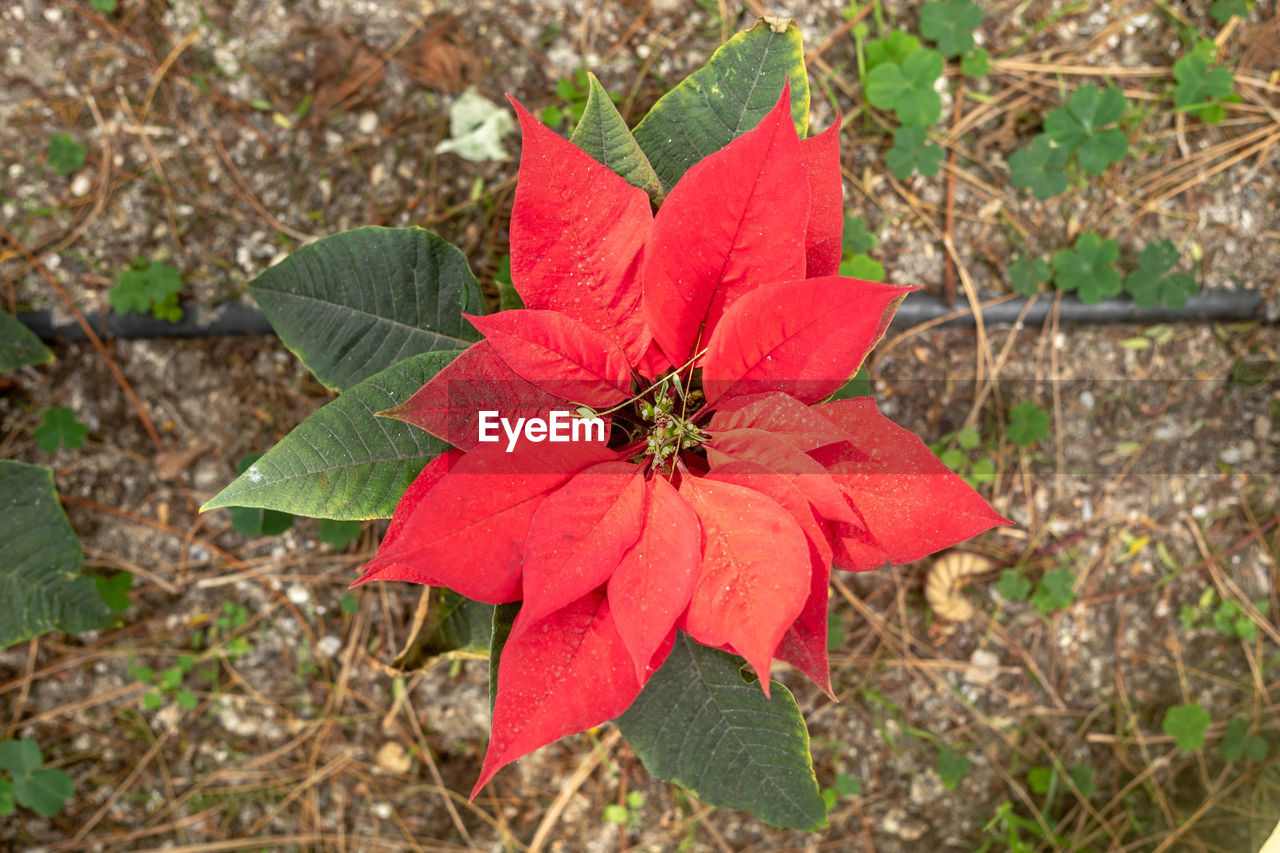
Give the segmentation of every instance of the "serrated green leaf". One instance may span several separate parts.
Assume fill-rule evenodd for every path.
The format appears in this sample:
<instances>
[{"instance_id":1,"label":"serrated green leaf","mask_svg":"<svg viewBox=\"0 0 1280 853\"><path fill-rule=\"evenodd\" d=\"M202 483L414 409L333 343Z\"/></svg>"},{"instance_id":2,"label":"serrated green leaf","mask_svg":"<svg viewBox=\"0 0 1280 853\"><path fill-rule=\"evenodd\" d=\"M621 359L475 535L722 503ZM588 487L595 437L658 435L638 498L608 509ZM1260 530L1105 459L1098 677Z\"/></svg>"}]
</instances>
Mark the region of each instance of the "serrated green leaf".
<instances>
[{"instance_id":1,"label":"serrated green leaf","mask_svg":"<svg viewBox=\"0 0 1280 853\"><path fill-rule=\"evenodd\" d=\"M894 135L894 145L886 152L885 161L896 178L906 180L914 173L918 172L921 176L932 177L938 173L943 155L943 149L930 141L924 127L906 125L897 129Z\"/></svg>"},{"instance_id":2,"label":"serrated green leaf","mask_svg":"<svg viewBox=\"0 0 1280 853\"><path fill-rule=\"evenodd\" d=\"M1168 272L1178 263L1179 255L1174 244L1166 239L1145 246L1139 258L1139 267L1125 279L1124 289L1132 295L1135 303L1142 307L1153 307L1162 303L1172 310L1180 310L1185 307L1188 297L1199 289L1195 279L1188 274Z\"/></svg>"},{"instance_id":3,"label":"serrated green leaf","mask_svg":"<svg viewBox=\"0 0 1280 853\"><path fill-rule=\"evenodd\" d=\"M1231 71L1222 67L1210 67L1212 59L1203 52L1197 49L1174 62L1172 71L1177 82L1173 93L1175 105L1179 110L1184 110L1214 124L1226 115L1219 102L1232 96L1234 77Z\"/></svg>"},{"instance_id":4,"label":"serrated green leaf","mask_svg":"<svg viewBox=\"0 0 1280 853\"><path fill-rule=\"evenodd\" d=\"M12 370L20 367L50 362L54 360L54 355L40 340L36 335L14 316L5 311L0 311L0 371Z\"/></svg>"},{"instance_id":5,"label":"serrated green leaf","mask_svg":"<svg viewBox=\"0 0 1280 853\"><path fill-rule=\"evenodd\" d=\"M428 462L448 447L442 440L394 418L375 418L376 413L404 402L456 356L457 352L431 352L413 356L363 381L310 416L201 509L258 507L318 518L357 520L390 517L406 488Z\"/></svg>"},{"instance_id":6,"label":"serrated green leaf","mask_svg":"<svg viewBox=\"0 0 1280 853\"><path fill-rule=\"evenodd\" d=\"M901 124L921 127L932 124L940 118L942 105L940 96L934 88L934 83L942 74L944 63L943 57L937 51L922 49L911 53L900 63L885 63L869 71L864 82L865 97L876 107L893 111Z\"/></svg>"},{"instance_id":7,"label":"serrated green leaf","mask_svg":"<svg viewBox=\"0 0 1280 853\"><path fill-rule=\"evenodd\" d=\"M112 615L91 577L81 573L83 559L80 542L62 509L49 468L0 459L0 649L55 629L71 633L105 627L112 623Z\"/></svg>"},{"instance_id":8,"label":"serrated green leaf","mask_svg":"<svg viewBox=\"0 0 1280 853\"><path fill-rule=\"evenodd\" d=\"M1120 275L1114 264L1119 254L1118 244L1113 240L1100 238L1095 232L1086 232L1077 239L1074 249L1063 249L1053 255L1054 280L1057 287L1065 291L1076 291L1082 303L1093 304L1106 297L1115 296L1120 292L1122 283Z\"/></svg>"},{"instance_id":9,"label":"serrated green leaf","mask_svg":"<svg viewBox=\"0 0 1280 853\"><path fill-rule=\"evenodd\" d=\"M1029 297L1038 294L1040 284L1050 282L1051 274L1048 264L1041 258L1028 258L1020 256L1014 259L1008 270L1010 288L1015 292Z\"/></svg>"},{"instance_id":10,"label":"serrated green leaf","mask_svg":"<svg viewBox=\"0 0 1280 853\"><path fill-rule=\"evenodd\" d=\"M1045 615L1071 606L1075 599L1074 585L1076 577L1070 568L1062 567L1045 573L1037 585L1030 601L1040 613Z\"/></svg>"},{"instance_id":11,"label":"serrated green leaf","mask_svg":"<svg viewBox=\"0 0 1280 853\"><path fill-rule=\"evenodd\" d=\"M1189 704L1173 706L1167 712L1162 724L1162 732L1173 737L1179 750L1194 751L1204 746L1205 732L1211 720L1209 713L1198 703L1194 702Z\"/></svg>"},{"instance_id":12,"label":"serrated green leaf","mask_svg":"<svg viewBox=\"0 0 1280 853\"><path fill-rule=\"evenodd\" d=\"M1005 569L995 586L996 592L1004 599L1008 601L1025 601L1031 593L1032 583L1016 569Z\"/></svg>"},{"instance_id":13,"label":"serrated green leaf","mask_svg":"<svg viewBox=\"0 0 1280 853\"><path fill-rule=\"evenodd\" d=\"M1068 185L1068 178L1063 170L1070 154L1068 150L1054 145L1049 136L1042 133L1033 138L1030 148L1017 150L1008 159L1012 182L1017 188L1030 189L1038 200L1045 201L1064 191Z\"/></svg>"},{"instance_id":14,"label":"serrated green leaf","mask_svg":"<svg viewBox=\"0 0 1280 853\"><path fill-rule=\"evenodd\" d=\"M683 785L708 804L750 811L772 825L813 831L826 825L826 811L813 770L807 728L792 695L780 682L771 682L772 699L765 699L759 683L746 683L740 675L741 660L721 651L700 646L681 632L666 662L654 675L634 703L616 722L651 774Z\"/></svg>"},{"instance_id":15,"label":"serrated green leaf","mask_svg":"<svg viewBox=\"0 0 1280 853\"><path fill-rule=\"evenodd\" d=\"M775 28L782 24L776 19L762 19L750 29L737 34L715 51L707 63L662 97L634 130L634 136L668 191L690 166L756 126L777 103L785 79L790 78L793 117L799 136L807 136L810 96L800 30L788 20L781 32Z\"/></svg>"},{"instance_id":16,"label":"serrated green leaf","mask_svg":"<svg viewBox=\"0 0 1280 853\"><path fill-rule=\"evenodd\" d=\"M954 790L958 787L959 783L972 769L972 763L968 758L955 752L944 745L937 756L937 768L940 779L947 790Z\"/></svg>"},{"instance_id":17,"label":"serrated green leaf","mask_svg":"<svg viewBox=\"0 0 1280 853\"><path fill-rule=\"evenodd\" d=\"M974 47L973 31L982 21L984 16L981 8L970 0L945 0L945 2L927 2L921 8L919 25L921 34L936 43L940 52L947 57L962 56Z\"/></svg>"},{"instance_id":18,"label":"serrated green leaf","mask_svg":"<svg viewBox=\"0 0 1280 853\"><path fill-rule=\"evenodd\" d=\"M1010 412L1009 422L1006 434L1011 441L1023 447L1028 447L1043 439L1047 438L1050 432L1050 415L1031 402L1025 402L1013 407Z\"/></svg>"},{"instance_id":19,"label":"serrated green leaf","mask_svg":"<svg viewBox=\"0 0 1280 853\"><path fill-rule=\"evenodd\" d=\"M851 216L845 215L842 234L842 251L855 254L866 253L878 243L878 238L867 230L866 223L862 216Z\"/></svg>"},{"instance_id":20,"label":"serrated green leaf","mask_svg":"<svg viewBox=\"0 0 1280 853\"><path fill-rule=\"evenodd\" d=\"M46 452L55 452L61 447L76 449L82 447L89 428L77 420L72 409L65 407L54 407L45 412L42 423L33 433L33 438L38 446Z\"/></svg>"},{"instance_id":21,"label":"serrated green leaf","mask_svg":"<svg viewBox=\"0 0 1280 853\"><path fill-rule=\"evenodd\" d=\"M406 358L426 352L461 349L480 337L460 314L484 314L482 295L461 251L430 232L416 228L397 229L368 226L327 237L303 247L260 275L249 288L282 340L326 386L342 391Z\"/></svg>"},{"instance_id":22,"label":"serrated green leaf","mask_svg":"<svg viewBox=\"0 0 1280 853\"><path fill-rule=\"evenodd\" d=\"M630 184L645 191L655 205L660 204L664 195L662 184L645 154L632 134L610 97L594 74L587 74L588 85L584 110L570 137L570 141L616 173Z\"/></svg>"},{"instance_id":23,"label":"serrated green leaf","mask_svg":"<svg viewBox=\"0 0 1280 853\"><path fill-rule=\"evenodd\" d=\"M864 254L846 255L841 262L838 271L840 276L880 282L884 281L885 273L883 265Z\"/></svg>"}]
</instances>

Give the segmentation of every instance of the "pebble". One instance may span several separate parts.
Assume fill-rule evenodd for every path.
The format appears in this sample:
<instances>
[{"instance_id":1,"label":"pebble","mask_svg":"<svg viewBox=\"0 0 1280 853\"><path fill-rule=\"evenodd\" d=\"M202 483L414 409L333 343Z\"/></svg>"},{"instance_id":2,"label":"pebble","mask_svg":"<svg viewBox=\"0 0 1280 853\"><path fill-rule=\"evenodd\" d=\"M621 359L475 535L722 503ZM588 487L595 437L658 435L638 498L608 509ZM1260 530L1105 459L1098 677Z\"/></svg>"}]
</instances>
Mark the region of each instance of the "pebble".
<instances>
[{"instance_id":1,"label":"pebble","mask_svg":"<svg viewBox=\"0 0 1280 853\"><path fill-rule=\"evenodd\" d=\"M358 131L364 135L370 135L376 132L379 126L379 118L376 112L370 111L366 111L361 113L358 120L357 127Z\"/></svg>"},{"instance_id":2,"label":"pebble","mask_svg":"<svg viewBox=\"0 0 1280 853\"><path fill-rule=\"evenodd\" d=\"M61 9L57 7L49 7L44 10L43 13L44 18L50 23L56 24L62 21L63 13Z\"/></svg>"}]
</instances>

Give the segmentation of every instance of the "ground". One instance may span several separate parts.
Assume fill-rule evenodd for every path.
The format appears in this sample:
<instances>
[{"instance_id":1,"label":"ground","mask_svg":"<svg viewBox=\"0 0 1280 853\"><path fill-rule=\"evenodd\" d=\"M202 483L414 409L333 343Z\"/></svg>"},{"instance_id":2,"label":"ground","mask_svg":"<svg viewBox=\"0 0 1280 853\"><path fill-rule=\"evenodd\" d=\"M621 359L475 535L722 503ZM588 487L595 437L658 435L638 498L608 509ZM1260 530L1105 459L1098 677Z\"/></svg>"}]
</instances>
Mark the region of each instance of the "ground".
<instances>
[{"instance_id":1,"label":"ground","mask_svg":"<svg viewBox=\"0 0 1280 853\"><path fill-rule=\"evenodd\" d=\"M836 579L831 617L845 637L832 656L836 703L789 669L774 674L793 690L810 725L817 778L837 792L825 832L779 831L650 777L611 726L556 743L504 770L474 802L466 801L487 742L487 663L468 659L401 673L390 665L407 638L419 591L402 585L372 584L343 606L345 589L378 543L378 523L340 550L318 541L316 522L302 520L281 536L245 538L224 513L197 514L246 454L266 450L329 396L273 336L54 343L57 363L6 374L0 385L0 456L51 466L91 572L133 574L132 602L116 629L73 636L54 634L0 651L0 738L32 737L77 786L63 813L43 819L24 809L0 821L0 837L14 849L585 850L989 850L1026 849L1255 851L1280 816L1280 764L1222 755L1234 719L1280 754L1280 623L1277 331L1265 323L1068 327L1051 318L1042 328L894 328L871 368L882 410L929 441L955 449L966 425L980 437L964 458L995 468L982 490L1014 523L966 545L993 562L954 590L972 613L924 597L931 561ZM850 24L835 0L766 8L717 2L522 3L219 2L49 2L0 3L0 278L8 310L108 311L108 291L136 258L177 267L189 310L212 311L300 242L362 224L423 225L460 246L489 292L503 256L520 141L504 139L512 160L475 163L432 151L449 135L448 106L469 85L494 102L508 92L532 108L570 107L555 86L581 66L595 71L632 122L725 38L763 13L795 16L806 39L817 129L844 115L845 202L880 239L872 253L891 282L1003 298L1014 254L1048 256L1090 229L1120 242L1128 270L1144 244L1169 238L1203 289L1261 292L1274 310L1280 275L1280 10L1267 0L1223 27L1199 3L991 1L977 35L993 66L957 103L954 68L938 133L950 160L938 177L896 181L884 164L893 119L864 107ZM1119 84L1133 105L1128 159L1047 203L1011 186L1007 161L1072 90L1087 82ZM1189 27L1217 40L1240 97L1216 126L1171 107L1172 67ZM67 405L90 430L83 448L43 452L31 436L50 407ZM179 674L196 707L183 708L170 690L154 708L138 668L166 669L196 651L202 666ZM1204 748L1182 750L1162 727L1170 709L1194 702L1210 713ZM1051 415L1049 436L1026 448L1007 435L1009 409L1027 401ZM88 148L85 166L64 177L50 163L49 139L65 132ZM888 22L917 31L915 4L882 2ZM623 825L604 816L635 790L645 794ZM1018 596L1008 579L1024 576L1035 592Z\"/></svg>"}]
</instances>

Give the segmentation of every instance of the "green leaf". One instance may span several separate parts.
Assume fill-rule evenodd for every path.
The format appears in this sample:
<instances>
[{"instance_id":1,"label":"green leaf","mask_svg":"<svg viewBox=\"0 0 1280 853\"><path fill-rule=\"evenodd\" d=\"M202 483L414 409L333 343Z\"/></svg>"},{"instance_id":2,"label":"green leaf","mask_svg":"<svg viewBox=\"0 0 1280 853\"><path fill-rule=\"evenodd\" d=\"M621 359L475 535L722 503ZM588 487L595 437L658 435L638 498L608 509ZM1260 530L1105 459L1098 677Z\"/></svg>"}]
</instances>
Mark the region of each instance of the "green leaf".
<instances>
[{"instance_id":1,"label":"green leaf","mask_svg":"<svg viewBox=\"0 0 1280 853\"><path fill-rule=\"evenodd\" d=\"M866 46L866 67L868 71L887 62L898 64L909 55L920 48L920 41L904 30L894 30L886 38L869 41Z\"/></svg>"},{"instance_id":2,"label":"green leaf","mask_svg":"<svg viewBox=\"0 0 1280 853\"><path fill-rule=\"evenodd\" d=\"M82 548L59 502L51 469L0 459L0 649L55 629L72 633L105 627L114 621L93 580L82 573Z\"/></svg>"},{"instance_id":3,"label":"green leaf","mask_svg":"<svg viewBox=\"0 0 1280 853\"><path fill-rule=\"evenodd\" d=\"M864 365L859 369L858 373L832 395L830 400L849 399L872 396L868 370Z\"/></svg>"},{"instance_id":4,"label":"green leaf","mask_svg":"<svg viewBox=\"0 0 1280 853\"><path fill-rule=\"evenodd\" d=\"M1132 295L1135 303L1142 307L1153 307L1161 303L1172 310L1180 310L1185 307L1188 297L1199 289L1195 279L1189 274L1168 272L1178 263L1179 254L1173 243L1166 239L1145 246L1139 258L1139 267L1125 279L1124 289Z\"/></svg>"},{"instance_id":5,"label":"green leaf","mask_svg":"<svg viewBox=\"0 0 1280 853\"><path fill-rule=\"evenodd\" d=\"M54 355L40 340L36 335L14 316L4 311L0 311L0 371L10 370L25 366L46 363L54 361Z\"/></svg>"},{"instance_id":6,"label":"green leaf","mask_svg":"<svg viewBox=\"0 0 1280 853\"><path fill-rule=\"evenodd\" d=\"M68 176L80 170L85 164L87 152L87 148L73 139L69 134L63 133L50 138L47 153L47 161L49 166L61 176Z\"/></svg>"},{"instance_id":7,"label":"green leaf","mask_svg":"<svg viewBox=\"0 0 1280 853\"><path fill-rule=\"evenodd\" d=\"M927 133L923 127L906 125L898 128L894 136L894 145L886 152L885 159L894 176L901 180L907 180L915 171L926 177L934 176L938 173L943 155L942 148L928 140Z\"/></svg>"},{"instance_id":8,"label":"green leaf","mask_svg":"<svg viewBox=\"0 0 1280 853\"><path fill-rule=\"evenodd\" d=\"M490 672L489 701L491 716L496 698L498 669L502 650L509 637L516 617L520 609L520 602L512 602L493 606L489 653Z\"/></svg>"},{"instance_id":9,"label":"green leaf","mask_svg":"<svg viewBox=\"0 0 1280 853\"><path fill-rule=\"evenodd\" d=\"M1055 570L1047 572L1041 578L1031 599L1031 603L1044 615L1071 606L1075 599L1074 587L1075 575L1070 568L1064 566Z\"/></svg>"},{"instance_id":10,"label":"green leaf","mask_svg":"<svg viewBox=\"0 0 1280 853\"><path fill-rule=\"evenodd\" d=\"M935 42L943 55L949 57L962 56L974 47L973 31L982 21L984 16L980 7L969 0L946 0L946 2L928 2L921 8L919 26L922 35Z\"/></svg>"},{"instance_id":11,"label":"green leaf","mask_svg":"<svg viewBox=\"0 0 1280 853\"><path fill-rule=\"evenodd\" d=\"M77 420L72 409L65 407L53 407L44 414L42 425L34 431L33 438L38 446L46 452L55 452L61 447L76 449L82 447L89 428Z\"/></svg>"},{"instance_id":12,"label":"green leaf","mask_svg":"<svg viewBox=\"0 0 1280 853\"><path fill-rule=\"evenodd\" d=\"M885 271L883 265L864 254L847 255L841 262L839 268L839 275L864 280L882 282L885 277Z\"/></svg>"},{"instance_id":13,"label":"green leaf","mask_svg":"<svg viewBox=\"0 0 1280 853\"><path fill-rule=\"evenodd\" d=\"M432 351L461 349L480 337L460 315L485 313L479 288L462 252L432 233L416 228L396 229L369 226L327 237L301 248L257 278L249 289L287 347L327 386L342 391L410 356Z\"/></svg>"},{"instance_id":14,"label":"green leaf","mask_svg":"<svg viewBox=\"0 0 1280 853\"><path fill-rule=\"evenodd\" d=\"M355 593L346 592L340 600L340 608L342 612L348 615L353 615L359 611L359 603L358 598Z\"/></svg>"},{"instance_id":15,"label":"green leaf","mask_svg":"<svg viewBox=\"0 0 1280 853\"><path fill-rule=\"evenodd\" d=\"M1028 773L1027 781L1032 793L1038 796L1046 796L1051 788L1054 779L1055 773L1051 767L1040 766L1031 769Z\"/></svg>"},{"instance_id":16,"label":"green leaf","mask_svg":"<svg viewBox=\"0 0 1280 853\"><path fill-rule=\"evenodd\" d=\"M866 97L876 107L893 111L902 125L924 126L937 122L941 115L941 98L934 88L934 83L942 75L944 59L937 51L922 49L909 54L901 63L884 63L868 72L864 85Z\"/></svg>"},{"instance_id":17,"label":"green leaf","mask_svg":"<svg viewBox=\"0 0 1280 853\"><path fill-rule=\"evenodd\" d=\"M1021 573L1015 569L1005 569L995 586L996 592L1004 599L1008 601L1025 601L1031 593L1032 583Z\"/></svg>"},{"instance_id":18,"label":"green leaf","mask_svg":"<svg viewBox=\"0 0 1280 853\"><path fill-rule=\"evenodd\" d=\"M1210 8L1209 13L1216 23L1224 25L1234 16L1246 19L1250 16L1251 4L1243 0L1218 0Z\"/></svg>"},{"instance_id":19,"label":"green leaf","mask_svg":"<svg viewBox=\"0 0 1280 853\"><path fill-rule=\"evenodd\" d=\"M858 795L861 791L861 784L859 780L844 772L838 772L835 778L834 789L836 793L843 797L854 796Z\"/></svg>"},{"instance_id":20,"label":"green leaf","mask_svg":"<svg viewBox=\"0 0 1280 853\"><path fill-rule=\"evenodd\" d=\"M949 790L954 790L958 787L959 783L972 769L972 763L968 758L955 752L944 746L937 756L937 769L943 785Z\"/></svg>"},{"instance_id":21,"label":"green leaf","mask_svg":"<svg viewBox=\"0 0 1280 853\"><path fill-rule=\"evenodd\" d=\"M1009 422L1006 434L1011 441L1023 447L1028 447L1049 436L1050 415L1031 402L1025 402L1013 407L1010 412Z\"/></svg>"},{"instance_id":22,"label":"green leaf","mask_svg":"<svg viewBox=\"0 0 1280 853\"><path fill-rule=\"evenodd\" d=\"M814 831L826 825L826 811L814 774L806 725L790 692L777 681L771 683L772 698L766 699L758 683L746 683L740 674L742 659L697 644L681 632L666 662L654 675L630 708L618 720L619 727L649 771L658 777L681 784L708 804L750 811L771 825Z\"/></svg>"},{"instance_id":23,"label":"green leaf","mask_svg":"<svg viewBox=\"0 0 1280 853\"><path fill-rule=\"evenodd\" d=\"M318 526L317 537L321 542L327 544L336 549L345 548L349 543L358 539L363 527L361 521L347 521L328 519L321 519Z\"/></svg>"},{"instance_id":24,"label":"green leaf","mask_svg":"<svg viewBox=\"0 0 1280 853\"><path fill-rule=\"evenodd\" d=\"M1061 147L1076 153L1077 161L1083 170L1092 174L1101 174L1111 164L1120 162L1127 153L1128 141L1124 133L1118 129L1101 130L1107 125L1115 123L1124 115L1127 103L1122 91L1114 86L1101 91L1096 85L1086 85L1072 94L1067 105L1053 110L1046 119L1044 125L1045 132Z\"/></svg>"},{"instance_id":25,"label":"green leaf","mask_svg":"<svg viewBox=\"0 0 1280 853\"><path fill-rule=\"evenodd\" d=\"M132 574L126 571L116 573L109 578L95 575L93 579L101 596L113 614L120 614L127 610L130 604L129 591L132 585L133 578Z\"/></svg>"},{"instance_id":26,"label":"green leaf","mask_svg":"<svg viewBox=\"0 0 1280 853\"><path fill-rule=\"evenodd\" d=\"M610 97L594 74L587 74L588 86L584 111L569 140L615 172L630 184L645 191L655 205L660 204L664 195L662 184L645 154L641 149Z\"/></svg>"},{"instance_id":27,"label":"green leaf","mask_svg":"<svg viewBox=\"0 0 1280 853\"><path fill-rule=\"evenodd\" d=\"M1028 297L1036 295L1039 291L1039 284L1048 283L1051 279L1051 273L1048 264L1041 258L1028 258L1019 256L1013 261L1008 270L1010 287L1013 291Z\"/></svg>"},{"instance_id":28,"label":"green leaf","mask_svg":"<svg viewBox=\"0 0 1280 853\"><path fill-rule=\"evenodd\" d=\"M181 689L175 696L175 703L180 707L186 710L193 710L197 707L198 701L197 697L194 692L189 689Z\"/></svg>"},{"instance_id":29,"label":"green leaf","mask_svg":"<svg viewBox=\"0 0 1280 853\"><path fill-rule=\"evenodd\" d=\"M61 812L66 801L74 792L74 782L66 772L57 768L47 768L34 773L26 782L20 783L18 779L14 778L14 792L17 802L30 808L42 817L50 817Z\"/></svg>"},{"instance_id":30,"label":"green leaf","mask_svg":"<svg viewBox=\"0 0 1280 853\"><path fill-rule=\"evenodd\" d=\"M1044 201L1064 191L1068 185L1068 179L1063 169L1070 154L1069 150L1054 145L1048 135L1042 133L1033 138L1030 148L1017 150L1008 159L1012 182L1017 188L1030 189L1038 200Z\"/></svg>"},{"instance_id":31,"label":"green leaf","mask_svg":"<svg viewBox=\"0 0 1280 853\"><path fill-rule=\"evenodd\" d=\"M43 765L43 756L38 744L30 738L24 738L20 740L11 740L0 742L0 767L7 771L16 779L20 777L28 777L40 769Z\"/></svg>"},{"instance_id":32,"label":"green leaf","mask_svg":"<svg viewBox=\"0 0 1280 853\"><path fill-rule=\"evenodd\" d=\"M182 312L178 305L178 294L182 287L181 276L177 268L165 263L155 263L139 258L134 261L130 268L120 273L120 283L109 290L108 297L114 311L118 313L150 313L157 318L173 321L181 320Z\"/></svg>"},{"instance_id":33,"label":"green leaf","mask_svg":"<svg viewBox=\"0 0 1280 853\"><path fill-rule=\"evenodd\" d=\"M13 786L11 781L7 778L0 776L0 816L6 816L13 813L16 807L13 795Z\"/></svg>"},{"instance_id":34,"label":"green leaf","mask_svg":"<svg viewBox=\"0 0 1280 853\"><path fill-rule=\"evenodd\" d=\"M842 236L842 252L858 254L869 252L878 242L877 237L867 230L866 223L862 216L851 216L845 215Z\"/></svg>"},{"instance_id":35,"label":"green leaf","mask_svg":"<svg viewBox=\"0 0 1280 853\"><path fill-rule=\"evenodd\" d=\"M1193 751L1201 748L1204 744L1206 730L1211 720L1209 713L1198 703L1194 702L1189 704L1173 706L1167 712L1162 724L1162 732L1173 737L1179 750Z\"/></svg>"},{"instance_id":36,"label":"green leaf","mask_svg":"<svg viewBox=\"0 0 1280 853\"><path fill-rule=\"evenodd\" d=\"M634 130L634 136L666 188L670 189L689 167L757 125L777 102L786 78L790 79L793 117L799 136L807 136L810 96L800 31L793 22L762 18L749 30L737 34L715 51L709 61L661 98Z\"/></svg>"},{"instance_id":37,"label":"green leaf","mask_svg":"<svg viewBox=\"0 0 1280 853\"><path fill-rule=\"evenodd\" d=\"M1117 295L1121 289L1121 277L1114 264L1119 254L1118 244L1113 240L1100 238L1095 232L1086 232L1077 239L1074 250L1062 249L1055 253L1052 260L1055 283L1059 289L1066 291L1076 291L1081 301L1088 304L1094 304L1104 298Z\"/></svg>"},{"instance_id":38,"label":"green leaf","mask_svg":"<svg viewBox=\"0 0 1280 853\"><path fill-rule=\"evenodd\" d=\"M967 77L980 78L986 77L990 70L990 55L988 51L977 47L963 58L961 62L961 70Z\"/></svg>"},{"instance_id":39,"label":"green leaf","mask_svg":"<svg viewBox=\"0 0 1280 853\"><path fill-rule=\"evenodd\" d=\"M476 602L448 589L435 588L430 591L426 620L414 636L411 644L396 657L393 664L397 670L408 671L422 669L441 656L458 651L476 653L487 653L492 647L494 619L494 605Z\"/></svg>"},{"instance_id":40,"label":"green leaf","mask_svg":"<svg viewBox=\"0 0 1280 853\"><path fill-rule=\"evenodd\" d=\"M523 300L512 283L511 274L511 257L507 255L502 258L494 275L494 282L497 288L499 296L499 311L524 308Z\"/></svg>"},{"instance_id":41,"label":"green leaf","mask_svg":"<svg viewBox=\"0 0 1280 853\"><path fill-rule=\"evenodd\" d=\"M1173 92L1175 106L1212 123L1219 121L1225 115L1219 101L1231 97L1235 78L1230 70L1220 67L1210 68L1211 59L1197 49L1173 63L1173 73L1177 83Z\"/></svg>"},{"instance_id":42,"label":"green leaf","mask_svg":"<svg viewBox=\"0 0 1280 853\"><path fill-rule=\"evenodd\" d=\"M93 9L106 14L110 14L114 13L117 7L117 0L90 0L90 4Z\"/></svg>"},{"instance_id":43,"label":"green leaf","mask_svg":"<svg viewBox=\"0 0 1280 853\"><path fill-rule=\"evenodd\" d=\"M390 517L406 488L428 462L448 447L443 441L399 420L374 416L405 401L457 355L453 352L431 352L413 356L365 380L316 411L201 509L206 510L224 507L262 507L305 516L343 520L361 520Z\"/></svg>"}]
</instances>

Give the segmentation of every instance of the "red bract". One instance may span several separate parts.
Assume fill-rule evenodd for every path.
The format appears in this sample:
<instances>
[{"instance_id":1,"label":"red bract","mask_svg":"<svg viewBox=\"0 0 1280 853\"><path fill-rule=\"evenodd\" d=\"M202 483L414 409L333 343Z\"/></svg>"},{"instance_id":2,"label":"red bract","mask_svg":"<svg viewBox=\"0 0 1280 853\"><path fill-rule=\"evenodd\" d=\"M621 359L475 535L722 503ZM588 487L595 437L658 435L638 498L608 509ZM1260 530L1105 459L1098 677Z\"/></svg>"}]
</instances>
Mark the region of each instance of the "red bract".
<instances>
[{"instance_id":1,"label":"red bract","mask_svg":"<svg viewBox=\"0 0 1280 853\"><path fill-rule=\"evenodd\" d=\"M881 416L870 398L822 403L857 371L908 289L836 276L842 222L836 129L807 140L796 138L788 91L756 128L692 167L653 216L646 195L517 107L525 141L511 227L512 279L528 308L471 320L484 336L392 414L458 447L428 466L405 494L381 548L360 580L402 580L446 586L481 602L523 602L501 655L490 745L476 791L503 765L553 740L614 718L627 708L665 658L677 628L701 643L743 655L768 693L771 660L789 661L830 693L826 654L827 602L831 566L858 571L916 559L1006 521L912 435ZM556 412L609 417L603 440L550 441L547 427L521 427ZM494 444L480 432L495 416L509 421Z\"/></svg>"}]
</instances>

